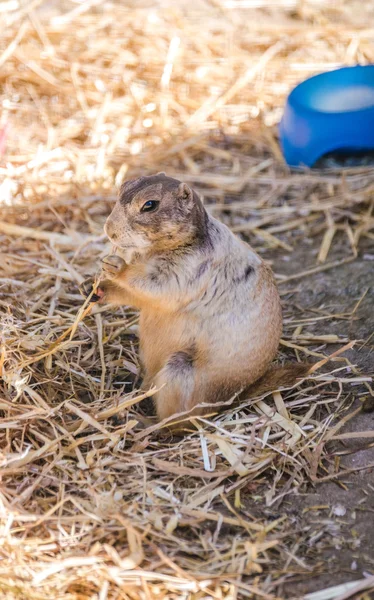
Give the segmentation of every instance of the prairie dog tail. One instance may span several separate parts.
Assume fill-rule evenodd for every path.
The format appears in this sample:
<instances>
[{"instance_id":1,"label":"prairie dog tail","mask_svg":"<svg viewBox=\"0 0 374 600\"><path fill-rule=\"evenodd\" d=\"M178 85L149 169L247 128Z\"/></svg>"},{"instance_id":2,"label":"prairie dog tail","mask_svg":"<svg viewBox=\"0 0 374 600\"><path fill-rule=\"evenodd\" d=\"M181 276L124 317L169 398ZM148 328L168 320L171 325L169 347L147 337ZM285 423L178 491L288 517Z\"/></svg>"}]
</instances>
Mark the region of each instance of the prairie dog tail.
<instances>
[{"instance_id":1,"label":"prairie dog tail","mask_svg":"<svg viewBox=\"0 0 374 600\"><path fill-rule=\"evenodd\" d=\"M260 395L264 393L277 390L280 387L291 387L296 383L298 378L304 377L308 372L312 365L308 363L296 363L283 366L271 366L266 373L246 390L246 396L249 392L250 396L256 395Z\"/></svg>"}]
</instances>

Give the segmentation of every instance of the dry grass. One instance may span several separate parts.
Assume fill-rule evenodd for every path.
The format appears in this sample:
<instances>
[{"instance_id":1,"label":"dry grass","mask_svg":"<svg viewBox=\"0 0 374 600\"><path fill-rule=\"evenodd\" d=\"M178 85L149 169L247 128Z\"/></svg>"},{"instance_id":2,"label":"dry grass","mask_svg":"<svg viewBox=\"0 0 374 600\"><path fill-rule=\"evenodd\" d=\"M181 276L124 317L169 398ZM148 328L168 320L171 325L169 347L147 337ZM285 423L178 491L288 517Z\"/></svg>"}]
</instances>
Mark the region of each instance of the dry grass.
<instances>
[{"instance_id":1,"label":"dry grass","mask_svg":"<svg viewBox=\"0 0 374 600\"><path fill-rule=\"evenodd\" d=\"M299 80L323 68L373 60L373 29L368 27L369 3L338 2L241 2L216 0L191 4L88 1L59 3L11 1L0 3L3 35L0 44L1 122L7 145L0 163L1 247L0 295L1 325L1 537L0 590L3 598L51 599L252 598L275 600L279 585L297 575L323 572L323 562L308 559L308 547L314 551L323 523L305 532L283 514L274 520L271 511L287 495L303 491L308 483L336 480L346 473L325 447L331 439L342 439L340 428L357 412L349 409L354 389L372 394L369 374L361 373L342 356L326 362L330 344L343 351L349 340L328 333L331 318L352 318L354 313L339 315L285 313L285 332L280 359L310 359L327 363L296 388L225 409L221 414L196 420L197 430L180 439L171 439L140 402L147 394L137 391L137 317L133 311L84 308L77 287L109 250L101 230L115 195L115 186L126 176L163 170L194 184L211 210L263 252L272 248L290 258L301 237L321 237L320 249L313 267L295 264L291 275L277 275L283 293L311 274L355 259L362 242L374 241L373 202L374 174L372 169L291 174L282 163L275 130L288 89ZM334 589L326 598L347 598L374 588L371 579ZM326 319L326 336L314 336L303 330L320 318ZM337 237L344 248L339 259L329 260ZM248 496L258 511L248 510Z\"/></svg>"}]
</instances>

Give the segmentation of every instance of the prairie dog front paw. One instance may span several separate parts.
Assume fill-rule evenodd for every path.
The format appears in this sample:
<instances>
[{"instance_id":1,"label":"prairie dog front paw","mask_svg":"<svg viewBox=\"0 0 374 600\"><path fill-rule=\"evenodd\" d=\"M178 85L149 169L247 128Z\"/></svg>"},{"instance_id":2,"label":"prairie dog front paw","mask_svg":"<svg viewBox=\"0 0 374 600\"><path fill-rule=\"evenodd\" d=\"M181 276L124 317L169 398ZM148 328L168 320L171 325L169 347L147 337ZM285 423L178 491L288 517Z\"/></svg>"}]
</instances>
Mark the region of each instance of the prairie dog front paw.
<instances>
[{"instance_id":1,"label":"prairie dog front paw","mask_svg":"<svg viewBox=\"0 0 374 600\"><path fill-rule=\"evenodd\" d=\"M102 273L106 279L115 279L125 269L127 265L123 258L117 255L111 255L104 257L101 264L102 268Z\"/></svg>"},{"instance_id":2,"label":"prairie dog front paw","mask_svg":"<svg viewBox=\"0 0 374 600\"><path fill-rule=\"evenodd\" d=\"M95 286L94 279L90 277L83 282L79 287L80 292L84 298L88 298L90 295L90 302L94 303L95 302L100 302L104 295L102 288Z\"/></svg>"}]
</instances>

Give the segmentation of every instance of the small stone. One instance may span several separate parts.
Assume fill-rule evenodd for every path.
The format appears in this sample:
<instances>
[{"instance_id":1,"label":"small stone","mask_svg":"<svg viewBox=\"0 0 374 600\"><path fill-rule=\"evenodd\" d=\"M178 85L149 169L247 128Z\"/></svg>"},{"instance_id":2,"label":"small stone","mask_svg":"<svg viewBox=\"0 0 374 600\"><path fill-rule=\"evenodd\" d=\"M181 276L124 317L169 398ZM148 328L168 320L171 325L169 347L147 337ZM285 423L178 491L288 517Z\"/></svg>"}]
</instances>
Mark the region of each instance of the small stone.
<instances>
[{"instance_id":1,"label":"small stone","mask_svg":"<svg viewBox=\"0 0 374 600\"><path fill-rule=\"evenodd\" d=\"M369 396L364 399L362 406L362 411L366 413L374 412L374 397L370 396Z\"/></svg>"},{"instance_id":2,"label":"small stone","mask_svg":"<svg viewBox=\"0 0 374 600\"><path fill-rule=\"evenodd\" d=\"M346 509L343 505L339 504L338 504L334 506L332 510L334 515L337 516L341 517L345 515L346 513Z\"/></svg>"}]
</instances>

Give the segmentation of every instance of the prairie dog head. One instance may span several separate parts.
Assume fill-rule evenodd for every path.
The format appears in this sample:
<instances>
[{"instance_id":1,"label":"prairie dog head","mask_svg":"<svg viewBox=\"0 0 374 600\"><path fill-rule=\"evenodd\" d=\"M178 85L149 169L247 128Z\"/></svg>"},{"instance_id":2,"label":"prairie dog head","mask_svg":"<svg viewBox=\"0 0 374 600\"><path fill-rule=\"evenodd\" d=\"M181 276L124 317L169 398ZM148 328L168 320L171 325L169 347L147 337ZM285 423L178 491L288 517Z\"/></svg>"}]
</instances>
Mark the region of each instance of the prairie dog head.
<instances>
[{"instance_id":1,"label":"prairie dog head","mask_svg":"<svg viewBox=\"0 0 374 600\"><path fill-rule=\"evenodd\" d=\"M196 193L186 184L161 173L153 176L143 177L123 183L118 199L106 222L104 229L107 236L127 262L131 262L131 257L135 254L140 255L192 245L204 238L206 218L206 214L201 202Z\"/></svg>"}]
</instances>

